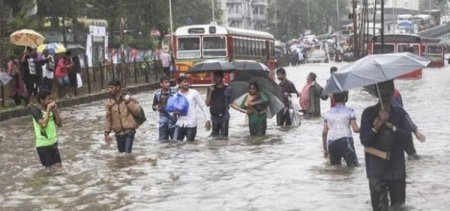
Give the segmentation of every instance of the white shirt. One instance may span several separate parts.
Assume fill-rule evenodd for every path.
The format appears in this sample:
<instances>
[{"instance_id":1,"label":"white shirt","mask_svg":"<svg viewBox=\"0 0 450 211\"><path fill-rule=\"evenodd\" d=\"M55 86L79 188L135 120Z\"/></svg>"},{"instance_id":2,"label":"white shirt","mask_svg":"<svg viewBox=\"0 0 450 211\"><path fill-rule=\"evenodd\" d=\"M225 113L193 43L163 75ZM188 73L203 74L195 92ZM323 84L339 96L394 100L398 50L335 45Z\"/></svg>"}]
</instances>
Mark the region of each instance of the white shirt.
<instances>
[{"instance_id":1,"label":"white shirt","mask_svg":"<svg viewBox=\"0 0 450 211\"><path fill-rule=\"evenodd\" d=\"M352 137L352 133L350 129L351 123L352 120L356 120L355 113L353 109L349 108L342 104L338 103L326 113L325 117L325 121L328 125L329 129L328 138L329 143L338 139L345 137Z\"/></svg>"},{"instance_id":2,"label":"white shirt","mask_svg":"<svg viewBox=\"0 0 450 211\"><path fill-rule=\"evenodd\" d=\"M163 67L168 67L170 66L171 58L170 54L166 52L161 52L160 56L161 62Z\"/></svg>"},{"instance_id":3,"label":"white shirt","mask_svg":"<svg viewBox=\"0 0 450 211\"><path fill-rule=\"evenodd\" d=\"M184 116L179 116L176 125L182 127L188 127L192 128L197 126L197 105L201 109L205 118L205 119L210 120L209 112L208 111L205 103L201 97L198 91L193 89L189 89L189 91L185 93L184 93L180 91L178 92L186 98L189 104L188 113Z\"/></svg>"},{"instance_id":4,"label":"white shirt","mask_svg":"<svg viewBox=\"0 0 450 211\"><path fill-rule=\"evenodd\" d=\"M46 58L50 58L50 63L53 63L53 71L51 71L47 70L47 63L45 63L42 67L43 72L43 76L49 79L53 79L54 77L54 72L56 68L55 67L55 62L53 56L50 55Z\"/></svg>"}]
</instances>

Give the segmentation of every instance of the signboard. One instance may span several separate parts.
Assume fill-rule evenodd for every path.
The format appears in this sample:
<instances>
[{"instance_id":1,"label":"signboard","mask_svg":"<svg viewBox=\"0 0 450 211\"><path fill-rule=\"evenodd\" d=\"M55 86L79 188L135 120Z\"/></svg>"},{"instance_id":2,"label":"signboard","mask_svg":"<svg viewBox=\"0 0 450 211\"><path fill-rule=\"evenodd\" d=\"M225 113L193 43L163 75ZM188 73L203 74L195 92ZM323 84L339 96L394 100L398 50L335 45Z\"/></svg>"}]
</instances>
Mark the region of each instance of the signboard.
<instances>
[{"instance_id":1,"label":"signboard","mask_svg":"<svg viewBox=\"0 0 450 211\"><path fill-rule=\"evenodd\" d=\"M89 33L90 35L99 36L106 36L106 27L100 26L91 26L93 25L89 26Z\"/></svg>"}]
</instances>

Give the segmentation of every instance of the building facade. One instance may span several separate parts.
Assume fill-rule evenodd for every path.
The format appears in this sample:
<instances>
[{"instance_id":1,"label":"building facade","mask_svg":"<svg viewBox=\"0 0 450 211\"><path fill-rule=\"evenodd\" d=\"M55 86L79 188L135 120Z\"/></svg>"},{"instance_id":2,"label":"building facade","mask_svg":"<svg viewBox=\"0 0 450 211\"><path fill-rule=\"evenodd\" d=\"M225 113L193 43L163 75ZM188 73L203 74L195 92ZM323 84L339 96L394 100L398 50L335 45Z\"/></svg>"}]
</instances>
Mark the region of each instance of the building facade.
<instances>
[{"instance_id":1,"label":"building facade","mask_svg":"<svg viewBox=\"0 0 450 211\"><path fill-rule=\"evenodd\" d=\"M267 31L268 27L268 15L267 17L268 0L219 0L221 8L222 14L222 19L221 21L222 25L227 26L239 28L256 30L263 31Z\"/></svg>"}]
</instances>

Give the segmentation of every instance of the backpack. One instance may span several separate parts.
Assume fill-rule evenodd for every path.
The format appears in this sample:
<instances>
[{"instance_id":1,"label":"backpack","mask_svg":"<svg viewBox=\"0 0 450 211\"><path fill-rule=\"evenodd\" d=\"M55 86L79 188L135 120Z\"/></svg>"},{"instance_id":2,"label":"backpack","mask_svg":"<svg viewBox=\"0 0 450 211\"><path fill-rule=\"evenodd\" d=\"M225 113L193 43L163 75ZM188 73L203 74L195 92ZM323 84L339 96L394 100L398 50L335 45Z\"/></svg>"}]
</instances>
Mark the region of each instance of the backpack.
<instances>
[{"instance_id":1,"label":"backpack","mask_svg":"<svg viewBox=\"0 0 450 211\"><path fill-rule=\"evenodd\" d=\"M139 104L140 110L139 112L135 114L130 111L130 112L132 115L135 121L139 126L141 125L147 120L145 114L144 109Z\"/></svg>"},{"instance_id":2,"label":"backpack","mask_svg":"<svg viewBox=\"0 0 450 211\"><path fill-rule=\"evenodd\" d=\"M134 113L129 110L128 110L129 112L132 116L135 121L138 125L139 126L141 125L147 120L145 114L143 107L139 105L140 110L139 111L138 113ZM123 97L125 94L120 97L119 101L115 101L109 108L109 109L111 113L111 108L116 104L121 103L123 101Z\"/></svg>"}]
</instances>

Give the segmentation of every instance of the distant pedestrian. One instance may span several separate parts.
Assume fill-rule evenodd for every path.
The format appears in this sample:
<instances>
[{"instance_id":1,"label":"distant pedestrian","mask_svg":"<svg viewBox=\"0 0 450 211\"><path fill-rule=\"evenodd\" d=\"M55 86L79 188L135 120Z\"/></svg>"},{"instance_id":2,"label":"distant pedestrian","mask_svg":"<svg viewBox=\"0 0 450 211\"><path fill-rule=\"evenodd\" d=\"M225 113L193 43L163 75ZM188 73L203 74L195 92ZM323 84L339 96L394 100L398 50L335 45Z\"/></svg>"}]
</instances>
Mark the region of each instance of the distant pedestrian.
<instances>
[{"instance_id":1,"label":"distant pedestrian","mask_svg":"<svg viewBox=\"0 0 450 211\"><path fill-rule=\"evenodd\" d=\"M415 136L420 142L425 142L426 138L418 129L417 125L414 123L409 114L408 112L406 117L410 126L412 132ZM418 160L422 157L421 156L417 154L417 152L414 146L413 140L412 139L408 142L407 143L406 148L405 150L408 155L408 158L412 160ZM403 108L403 102L402 97L400 93L397 89L394 89L394 93L391 101L393 105L399 107Z\"/></svg>"},{"instance_id":2,"label":"distant pedestrian","mask_svg":"<svg viewBox=\"0 0 450 211\"><path fill-rule=\"evenodd\" d=\"M183 141L185 137L187 141L190 142L194 141L196 136L197 130L197 109L198 107L202 110L204 117L206 120L205 126L208 131L211 127L211 123L204 100L201 97L197 90L188 88L190 85L187 77L183 76L178 78L179 89L178 93L185 97L188 103L188 111L186 115L179 115L177 120L175 129L174 138L178 141Z\"/></svg>"},{"instance_id":3,"label":"distant pedestrian","mask_svg":"<svg viewBox=\"0 0 450 211\"><path fill-rule=\"evenodd\" d=\"M298 91L297 91L295 86L291 81L287 79L285 69L281 68L278 68L276 72L277 78L280 82L279 84L281 87L284 96L283 101L285 107L277 114L277 125L280 126L286 125L289 126L292 124L291 119L289 112L290 100L291 94L294 94L298 96Z\"/></svg>"},{"instance_id":4,"label":"distant pedestrian","mask_svg":"<svg viewBox=\"0 0 450 211\"><path fill-rule=\"evenodd\" d=\"M219 136L227 137L228 135L229 122L230 118L229 111L229 106L231 98L230 94L230 90L228 86L223 83L224 73L221 71L216 71L213 75L213 83L208 89L206 100L206 105L210 107L210 111L212 124L212 131L211 136Z\"/></svg>"},{"instance_id":5,"label":"distant pedestrian","mask_svg":"<svg viewBox=\"0 0 450 211\"><path fill-rule=\"evenodd\" d=\"M61 167L61 159L58 147L57 131L56 127L61 127L62 123L59 111L56 102L53 100L51 92L48 90L44 89L39 91L37 98L39 103L39 107L33 105L29 108L33 118L33 124L36 140L36 148L41 162L43 166L47 168L54 167Z\"/></svg>"},{"instance_id":6,"label":"distant pedestrian","mask_svg":"<svg viewBox=\"0 0 450 211\"><path fill-rule=\"evenodd\" d=\"M323 89L321 85L316 82L316 77L317 77L315 73L312 72L308 74L306 83L302 90L300 98L300 104L303 112L305 116L310 117L320 117L321 113L320 106L320 100L322 95Z\"/></svg>"},{"instance_id":7,"label":"distant pedestrian","mask_svg":"<svg viewBox=\"0 0 450 211\"><path fill-rule=\"evenodd\" d=\"M31 48L32 47L27 47L26 50L21 59L21 66L23 74L23 79L25 83L28 96L27 96L26 100L26 104L29 104L32 99L33 96L37 96L38 92L39 80L39 75L37 69L37 55L35 49Z\"/></svg>"},{"instance_id":8,"label":"distant pedestrian","mask_svg":"<svg viewBox=\"0 0 450 211\"><path fill-rule=\"evenodd\" d=\"M171 60L171 56L167 51L163 49L160 54L160 58L164 72L165 75L170 78L170 72Z\"/></svg>"},{"instance_id":9,"label":"distant pedestrian","mask_svg":"<svg viewBox=\"0 0 450 211\"><path fill-rule=\"evenodd\" d=\"M55 66L55 60L53 56L49 54L47 49L46 48L43 52L44 60L44 65L42 66L43 74L43 82L42 87L51 91L53 90L53 85Z\"/></svg>"},{"instance_id":10,"label":"distant pedestrian","mask_svg":"<svg viewBox=\"0 0 450 211\"><path fill-rule=\"evenodd\" d=\"M136 131L139 125L134 118L132 114L136 114L140 113L141 109L137 100L122 91L121 83L118 79L113 79L108 83L108 87L111 97L106 101L105 106L106 111L105 130L104 134L105 136L105 141L108 145L112 139L108 135L113 131L115 134L118 151L121 153L131 153Z\"/></svg>"},{"instance_id":11,"label":"distant pedestrian","mask_svg":"<svg viewBox=\"0 0 450 211\"><path fill-rule=\"evenodd\" d=\"M23 99L24 101L27 97L27 94L25 85L23 81L22 73L20 70L18 62L17 62L13 56L12 55L7 63L7 68L6 70L8 75L12 78L9 84L10 97L15 100L14 101L16 106L19 106L21 103Z\"/></svg>"},{"instance_id":12,"label":"distant pedestrian","mask_svg":"<svg viewBox=\"0 0 450 211\"><path fill-rule=\"evenodd\" d=\"M392 210L397 210L405 203L406 195L406 184L405 180L406 176L405 162L405 158L404 154L406 143L412 139L410 126L406 117L407 113L401 107L393 106L391 101L394 91L394 85L392 80L379 84L378 104L365 109L361 118L361 125L360 138L361 142L365 147L365 155L366 171L369 182L372 206L373 210L391 210L389 207L389 198Z\"/></svg>"},{"instance_id":13,"label":"distant pedestrian","mask_svg":"<svg viewBox=\"0 0 450 211\"><path fill-rule=\"evenodd\" d=\"M174 88L170 87L170 81L168 77L164 76L160 78L160 89L155 92L152 107L154 111L159 111L159 136L158 140L162 142L166 141L173 138L175 128L175 124L177 120L177 118L175 115L168 112L165 109L168 99L176 94L177 90Z\"/></svg>"},{"instance_id":14,"label":"distant pedestrian","mask_svg":"<svg viewBox=\"0 0 450 211\"><path fill-rule=\"evenodd\" d=\"M334 93L332 96L336 103L337 104L325 114L323 130L322 136L323 144L324 158L329 157L330 163L333 165L341 165L341 159L344 158L348 167L354 167L359 165L355 150L352 133L350 129L353 129L353 132L359 133L360 129L356 121L356 116L354 111L352 108L346 107L348 93L344 92Z\"/></svg>"},{"instance_id":15,"label":"distant pedestrian","mask_svg":"<svg viewBox=\"0 0 450 211\"><path fill-rule=\"evenodd\" d=\"M73 64L71 60L71 55L70 51L65 53L64 57L59 59L55 70L55 75L58 81L60 96L64 95L68 98L72 95L71 84L69 77L69 71L70 73L72 66L73 68Z\"/></svg>"},{"instance_id":16,"label":"distant pedestrian","mask_svg":"<svg viewBox=\"0 0 450 211\"><path fill-rule=\"evenodd\" d=\"M269 98L265 93L261 92L260 88L258 84L252 81L249 85L247 94L243 96L242 102L237 102L240 104L233 103L231 106L235 109L243 113L246 113L248 117L248 123L251 136L265 136L267 127L267 111L269 103Z\"/></svg>"}]
</instances>

